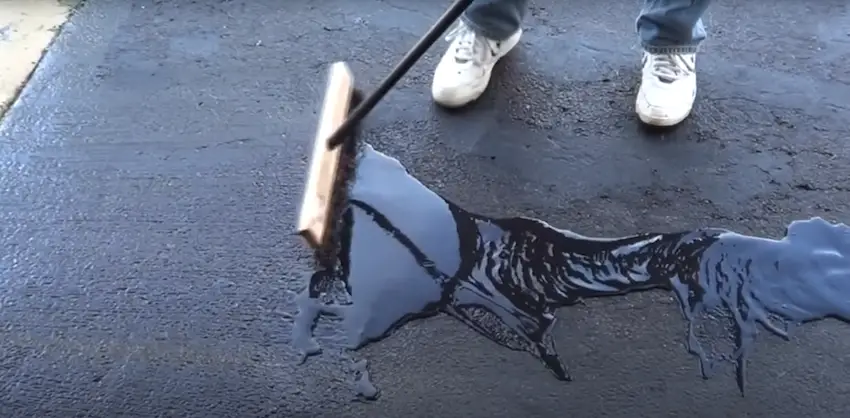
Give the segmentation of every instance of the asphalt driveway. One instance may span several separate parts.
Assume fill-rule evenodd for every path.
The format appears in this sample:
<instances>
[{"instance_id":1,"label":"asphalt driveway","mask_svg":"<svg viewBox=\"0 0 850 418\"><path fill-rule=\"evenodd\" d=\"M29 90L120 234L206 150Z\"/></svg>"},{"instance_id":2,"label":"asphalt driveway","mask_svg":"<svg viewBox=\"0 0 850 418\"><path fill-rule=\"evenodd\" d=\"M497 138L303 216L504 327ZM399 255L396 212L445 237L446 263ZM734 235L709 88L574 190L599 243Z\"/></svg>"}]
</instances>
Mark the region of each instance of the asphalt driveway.
<instances>
[{"instance_id":1,"label":"asphalt driveway","mask_svg":"<svg viewBox=\"0 0 850 418\"><path fill-rule=\"evenodd\" d=\"M410 324L385 341L353 354L345 353L331 323L320 324L325 353L300 366L290 340L294 294L304 286L310 256L290 233L328 62L349 60L362 86L373 86L449 3L394 0L195 1L191 2L88 0L68 22L19 99L0 124L0 320L0 415L8 417L348 417L371 416L515 417L581 416L614 417L841 417L850 408L849 329L831 321L804 327L788 343L764 337L751 364L747 398L738 394L731 369L711 380L701 380L695 359L683 350L683 324L668 294L650 293L597 301L563 311L556 332L560 353L570 364L575 382L559 382L529 356L500 349L447 317ZM529 215L590 235L621 235L640 231L719 226L753 234L778 235L789 221L814 216L847 222L850 147L850 11L845 1L716 2L707 20L712 34L699 58L700 92L694 115L680 128L663 134L643 130L633 113L639 54L632 30L637 4L541 0L533 6L524 43L498 69L494 88L467 111L448 113L434 108L428 97L429 74L442 50L434 49L384 101L365 125L367 142L402 161L422 182L471 210L492 215ZM383 397L372 403L352 402L352 361L366 358Z\"/></svg>"}]
</instances>

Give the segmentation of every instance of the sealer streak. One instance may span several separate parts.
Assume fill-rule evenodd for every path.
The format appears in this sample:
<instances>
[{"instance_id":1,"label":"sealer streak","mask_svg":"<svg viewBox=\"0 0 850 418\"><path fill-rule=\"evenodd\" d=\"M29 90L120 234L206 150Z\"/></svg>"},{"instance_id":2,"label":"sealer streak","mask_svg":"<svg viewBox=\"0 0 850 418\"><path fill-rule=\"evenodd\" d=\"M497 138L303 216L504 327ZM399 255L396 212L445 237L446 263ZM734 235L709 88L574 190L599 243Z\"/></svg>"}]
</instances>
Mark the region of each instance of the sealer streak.
<instances>
[{"instance_id":1,"label":"sealer streak","mask_svg":"<svg viewBox=\"0 0 850 418\"><path fill-rule=\"evenodd\" d=\"M724 358L736 362L738 387L744 394L747 357L752 351L759 325L785 339L793 326L830 317L850 322L850 228L818 218L790 223L782 240L748 236L717 228L670 233L649 233L617 238L592 238L554 227L543 221L529 218L489 218L463 210L422 185L397 161L364 144L344 228L337 270L316 272L299 301L300 309L293 332L295 344L307 355L319 351L309 330L322 313L341 317L352 350L382 338L412 319L443 313L451 315L498 344L511 349L526 351L541 360L560 380L572 380L556 350L550 332L557 308L576 304L584 298L620 295L637 290L658 289L672 291L688 324L688 350L699 357L702 375L708 378L715 367L694 331L700 315L720 309L731 315L736 349ZM318 303L323 290L333 280L344 283L350 305Z\"/></svg>"}]
</instances>

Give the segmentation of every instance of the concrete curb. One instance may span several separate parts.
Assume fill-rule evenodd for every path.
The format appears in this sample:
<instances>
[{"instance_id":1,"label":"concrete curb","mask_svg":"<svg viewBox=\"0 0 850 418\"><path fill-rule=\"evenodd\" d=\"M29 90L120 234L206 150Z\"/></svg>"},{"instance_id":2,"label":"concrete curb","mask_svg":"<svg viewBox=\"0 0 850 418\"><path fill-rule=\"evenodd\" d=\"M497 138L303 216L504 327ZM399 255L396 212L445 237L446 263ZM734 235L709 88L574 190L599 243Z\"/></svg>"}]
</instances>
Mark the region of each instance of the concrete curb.
<instances>
[{"instance_id":1,"label":"concrete curb","mask_svg":"<svg viewBox=\"0 0 850 418\"><path fill-rule=\"evenodd\" d=\"M0 0L0 119L12 105L62 26L80 4L82 0Z\"/></svg>"}]
</instances>

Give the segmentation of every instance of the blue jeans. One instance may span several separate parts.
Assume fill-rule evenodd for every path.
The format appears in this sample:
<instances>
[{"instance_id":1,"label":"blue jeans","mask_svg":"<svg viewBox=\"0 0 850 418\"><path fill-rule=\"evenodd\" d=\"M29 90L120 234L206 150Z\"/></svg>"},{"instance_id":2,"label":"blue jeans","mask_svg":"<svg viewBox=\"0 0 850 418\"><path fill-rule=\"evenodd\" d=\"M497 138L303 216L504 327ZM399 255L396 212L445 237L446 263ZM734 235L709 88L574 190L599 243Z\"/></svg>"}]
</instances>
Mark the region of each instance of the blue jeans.
<instances>
[{"instance_id":1,"label":"blue jeans","mask_svg":"<svg viewBox=\"0 0 850 418\"><path fill-rule=\"evenodd\" d=\"M696 52L698 46L706 37L706 32L701 19L711 0L646 0L636 22L637 31L643 48L649 53L685 53ZM463 17L463 21L479 34L494 40L501 40L509 37L519 29L526 11L529 0L477 0L467 11Z\"/></svg>"}]
</instances>

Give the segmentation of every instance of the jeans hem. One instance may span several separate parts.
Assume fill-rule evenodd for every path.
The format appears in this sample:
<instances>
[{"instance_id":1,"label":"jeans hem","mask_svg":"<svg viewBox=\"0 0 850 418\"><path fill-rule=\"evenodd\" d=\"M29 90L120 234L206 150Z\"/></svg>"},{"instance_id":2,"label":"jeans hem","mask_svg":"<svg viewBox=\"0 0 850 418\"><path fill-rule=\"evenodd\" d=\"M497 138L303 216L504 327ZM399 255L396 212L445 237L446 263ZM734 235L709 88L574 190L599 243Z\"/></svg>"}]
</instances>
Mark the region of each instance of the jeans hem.
<instances>
[{"instance_id":1,"label":"jeans hem","mask_svg":"<svg viewBox=\"0 0 850 418\"><path fill-rule=\"evenodd\" d=\"M460 21L474 31L475 33L493 41L502 41L507 39L511 37L516 31L505 34L500 31L495 31L495 32L484 27L471 20L466 14L461 16Z\"/></svg>"}]
</instances>

